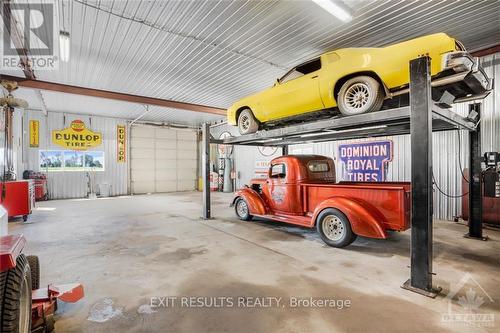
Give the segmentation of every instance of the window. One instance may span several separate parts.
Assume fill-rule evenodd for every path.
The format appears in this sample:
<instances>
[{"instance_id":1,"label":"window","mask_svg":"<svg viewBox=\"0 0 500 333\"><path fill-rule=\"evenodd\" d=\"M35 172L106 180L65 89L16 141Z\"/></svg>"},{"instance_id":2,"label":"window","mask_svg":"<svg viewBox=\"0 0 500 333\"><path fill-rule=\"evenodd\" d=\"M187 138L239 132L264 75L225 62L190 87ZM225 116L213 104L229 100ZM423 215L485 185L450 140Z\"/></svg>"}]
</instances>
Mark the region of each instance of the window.
<instances>
[{"instance_id":1,"label":"window","mask_svg":"<svg viewBox=\"0 0 500 333\"><path fill-rule=\"evenodd\" d=\"M303 64L296 67L291 70L280 79L280 83L285 83L289 81L318 70L321 68L321 62L320 57L316 59Z\"/></svg>"},{"instance_id":2,"label":"window","mask_svg":"<svg viewBox=\"0 0 500 333\"><path fill-rule=\"evenodd\" d=\"M271 173L270 177L273 178L285 178L286 175L285 166L284 164L275 164L277 165L272 165L271 169Z\"/></svg>"},{"instance_id":3,"label":"window","mask_svg":"<svg viewBox=\"0 0 500 333\"><path fill-rule=\"evenodd\" d=\"M39 150L39 170L43 172L64 171L104 171L105 167L104 162L105 158L104 151L83 151L61 150Z\"/></svg>"},{"instance_id":4,"label":"window","mask_svg":"<svg viewBox=\"0 0 500 333\"><path fill-rule=\"evenodd\" d=\"M312 161L308 163L308 169L312 172L328 172L329 170L329 166L327 162L325 161Z\"/></svg>"}]
</instances>

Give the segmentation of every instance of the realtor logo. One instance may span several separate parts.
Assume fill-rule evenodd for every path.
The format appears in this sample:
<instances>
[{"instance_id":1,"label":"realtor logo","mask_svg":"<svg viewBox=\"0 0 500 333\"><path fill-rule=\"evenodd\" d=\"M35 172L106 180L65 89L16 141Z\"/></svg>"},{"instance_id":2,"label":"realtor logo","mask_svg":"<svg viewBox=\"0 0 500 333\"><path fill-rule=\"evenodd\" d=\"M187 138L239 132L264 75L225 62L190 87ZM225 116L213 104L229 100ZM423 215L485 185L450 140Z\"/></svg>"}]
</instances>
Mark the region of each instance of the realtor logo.
<instances>
[{"instance_id":1,"label":"realtor logo","mask_svg":"<svg viewBox=\"0 0 500 333\"><path fill-rule=\"evenodd\" d=\"M460 324L472 327L494 327L494 313L489 313L481 307L486 304L495 302L482 287L472 276L470 273L466 273L458 283L450 289L450 291L446 297L448 304L448 312L443 314L442 321L449 324Z\"/></svg>"},{"instance_id":2,"label":"realtor logo","mask_svg":"<svg viewBox=\"0 0 500 333\"><path fill-rule=\"evenodd\" d=\"M49 2L42 3L33 1L27 2L2 2L1 10L3 23L3 36L1 69L14 69L23 66L20 60L19 55L27 54L27 63L34 69L56 69L57 61L55 46L56 46L57 35L54 24L55 15L53 3Z\"/></svg>"}]
</instances>

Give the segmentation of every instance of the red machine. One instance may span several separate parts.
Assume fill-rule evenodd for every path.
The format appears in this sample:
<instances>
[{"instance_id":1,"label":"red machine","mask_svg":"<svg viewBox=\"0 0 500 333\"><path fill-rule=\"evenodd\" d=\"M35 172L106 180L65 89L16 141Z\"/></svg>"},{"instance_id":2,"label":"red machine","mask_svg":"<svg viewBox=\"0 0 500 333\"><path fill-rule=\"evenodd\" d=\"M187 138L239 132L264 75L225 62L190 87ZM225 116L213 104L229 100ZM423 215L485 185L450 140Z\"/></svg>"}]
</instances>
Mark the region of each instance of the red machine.
<instances>
[{"instance_id":1,"label":"red machine","mask_svg":"<svg viewBox=\"0 0 500 333\"><path fill-rule=\"evenodd\" d=\"M34 180L35 192L35 200L38 201L44 201L48 199L47 183L47 179L46 175L40 172L36 172L31 170L25 170L23 173L23 179L32 179Z\"/></svg>"},{"instance_id":2,"label":"red machine","mask_svg":"<svg viewBox=\"0 0 500 333\"><path fill-rule=\"evenodd\" d=\"M8 213L9 218L16 216L22 216L24 221L27 221L29 213L30 215L35 204L35 189L33 180L20 180L16 181L12 181L0 182L0 191L5 190L5 196L2 200L3 195L0 195L0 203L4 206Z\"/></svg>"},{"instance_id":3,"label":"red machine","mask_svg":"<svg viewBox=\"0 0 500 333\"><path fill-rule=\"evenodd\" d=\"M72 303L76 302L84 296L83 286L79 283L44 287L40 289L40 268L37 256L26 256L21 253L26 243L25 238L21 235L0 236L0 285L0 306L3 312L0 318L0 331L7 333L21 332L25 333L30 332L51 333L54 329L54 314L57 309L57 300ZM9 297L5 297L7 292Z\"/></svg>"},{"instance_id":4,"label":"red machine","mask_svg":"<svg viewBox=\"0 0 500 333\"><path fill-rule=\"evenodd\" d=\"M484 223L492 224L500 227L500 197L490 197L483 195L482 200L482 217ZM465 194L462 198L462 214L460 217L465 220L469 220L469 196ZM469 190L469 185L468 181L469 177L469 170L464 168L464 174L467 180L462 179L462 193L467 193ZM458 217L456 219L458 222ZM483 188L484 191L484 185Z\"/></svg>"},{"instance_id":5,"label":"red machine","mask_svg":"<svg viewBox=\"0 0 500 333\"><path fill-rule=\"evenodd\" d=\"M48 197L47 192L47 180L44 178L40 178L38 179L34 179L35 187L35 200L38 201L43 201L47 200Z\"/></svg>"},{"instance_id":6,"label":"red machine","mask_svg":"<svg viewBox=\"0 0 500 333\"><path fill-rule=\"evenodd\" d=\"M404 231L410 227L411 193L410 182L385 182L381 183L343 182L336 183L335 167L332 158L315 155L281 156L272 160L267 179L252 179L250 186L237 191L232 203L235 207L236 215L243 220L250 220L253 215L312 228L316 226L318 233L326 244L336 247L344 247L353 242L357 235L374 238L387 238L387 230Z\"/></svg>"}]
</instances>

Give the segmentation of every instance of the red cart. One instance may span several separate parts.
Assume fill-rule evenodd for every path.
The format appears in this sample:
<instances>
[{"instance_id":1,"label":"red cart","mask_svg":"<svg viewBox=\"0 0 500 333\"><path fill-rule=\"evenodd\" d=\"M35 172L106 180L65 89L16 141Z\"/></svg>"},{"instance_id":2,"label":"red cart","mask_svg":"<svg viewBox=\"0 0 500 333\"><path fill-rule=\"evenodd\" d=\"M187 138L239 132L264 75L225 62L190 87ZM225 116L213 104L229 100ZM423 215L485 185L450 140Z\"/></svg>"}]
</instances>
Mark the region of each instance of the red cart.
<instances>
[{"instance_id":1,"label":"red cart","mask_svg":"<svg viewBox=\"0 0 500 333\"><path fill-rule=\"evenodd\" d=\"M29 214L31 214L32 210L35 205L35 189L33 180L19 180L17 181L12 181L0 182L0 190L5 190L5 198L0 194L0 203L4 206L8 213L9 218L17 216L22 216L24 221L27 221Z\"/></svg>"}]
</instances>

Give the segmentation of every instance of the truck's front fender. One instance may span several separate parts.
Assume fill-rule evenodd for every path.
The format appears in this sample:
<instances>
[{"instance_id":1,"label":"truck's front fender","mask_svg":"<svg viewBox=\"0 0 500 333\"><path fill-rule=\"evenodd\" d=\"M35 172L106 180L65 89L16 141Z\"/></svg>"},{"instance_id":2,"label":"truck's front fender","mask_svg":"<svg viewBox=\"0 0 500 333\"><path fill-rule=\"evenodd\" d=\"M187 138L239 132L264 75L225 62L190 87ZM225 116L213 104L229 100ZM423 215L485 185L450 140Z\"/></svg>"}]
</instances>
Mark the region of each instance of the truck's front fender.
<instances>
[{"instance_id":1,"label":"truck's front fender","mask_svg":"<svg viewBox=\"0 0 500 333\"><path fill-rule=\"evenodd\" d=\"M388 237L382 224L377 217L380 214L372 208L360 201L353 198L345 197L333 197L323 201L322 203L317 206L314 212L312 220L315 223L320 212L328 208L336 208L346 215L350 222L352 230L355 234L366 237L375 238L380 238L384 239Z\"/></svg>"},{"instance_id":2,"label":"truck's front fender","mask_svg":"<svg viewBox=\"0 0 500 333\"><path fill-rule=\"evenodd\" d=\"M266 208L264 202L259 194L254 190L250 188L244 188L237 191L231 204L232 207L238 198L243 198L247 203L249 207L249 211L251 215L266 215Z\"/></svg>"}]
</instances>

